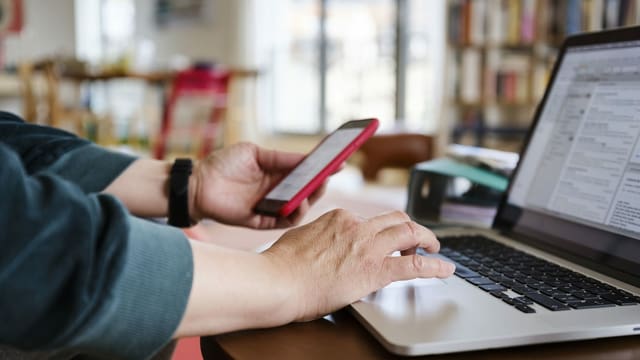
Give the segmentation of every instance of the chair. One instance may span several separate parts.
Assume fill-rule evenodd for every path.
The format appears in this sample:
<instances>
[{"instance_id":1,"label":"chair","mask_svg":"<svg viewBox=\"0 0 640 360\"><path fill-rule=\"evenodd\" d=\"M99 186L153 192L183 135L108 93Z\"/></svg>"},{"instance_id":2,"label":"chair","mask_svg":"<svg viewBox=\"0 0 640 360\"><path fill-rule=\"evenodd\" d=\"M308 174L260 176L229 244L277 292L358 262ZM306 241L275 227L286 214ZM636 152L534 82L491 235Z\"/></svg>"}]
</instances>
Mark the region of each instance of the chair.
<instances>
[{"instance_id":1,"label":"chair","mask_svg":"<svg viewBox=\"0 0 640 360\"><path fill-rule=\"evenodd\" d=\"M168 150L169 137L175 129L174 113L179 99L188 96L200 96L211 99L212 108L206 124L201 132L201 145L197 152L197 156L203 157L213 149L218 130L226 112L228 90L231 77L231 73L226 70L218 69L209 65L198 65L178 73L172 83L169 95L164 107L160 131L154 149L155 158L160 159L164 158ZM192 137L190 141L198 141ZM196 128L194 133L198 132Z\"/></svg>"},{"instance_id":2,"label":"chair","mask_svg":"<svg viewBox=\"0 0 640 360\"><path fill-rule=\"evenodd\" d=\"M64 104L60 96L61 76L61 64L53 60L45 60L37 62L24 62L18 65L18 71L22 84L23 106L23 116L26 121L61 128L81 136L86 136L86 128L89 122L97 122L95 115L88 109L79 105L79 101L72 105Z\"/></svg>"},{"instance_id":3,"label":"chair","mask_svg":"<svg viewBox=\"0 0 640 360\"><path fill-rule=\"evenodd\" d=\"M428 135L407 133L399 134L377 135L370 138L365 143L358 151L363 157L360 167L364 178L368 181L375 181L380 171L385 168L396 168L409 169L415 164L432 159L434 155L434 147L435 141L433 137Z\"/></svg>"}]
</instances>

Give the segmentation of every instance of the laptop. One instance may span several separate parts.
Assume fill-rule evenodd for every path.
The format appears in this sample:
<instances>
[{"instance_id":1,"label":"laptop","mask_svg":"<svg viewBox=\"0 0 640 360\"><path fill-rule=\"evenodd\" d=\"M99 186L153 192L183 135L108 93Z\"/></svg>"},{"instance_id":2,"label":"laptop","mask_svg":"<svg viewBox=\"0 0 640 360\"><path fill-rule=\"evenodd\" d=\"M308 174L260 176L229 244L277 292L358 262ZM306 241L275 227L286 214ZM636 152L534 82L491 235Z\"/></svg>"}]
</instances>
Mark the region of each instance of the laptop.
<instances>
[{"instance_id":1,"label":"laptop","mask_svg":"<svg viewBox=\"0 0 640 360\"><path fill-rule=\"evenodd\" d=\"M403 355L426 355L535 344L640 334L640 27L569 36L562 46L543 99L538 107L519 162L499 207L491 229L449 228L435 231L441 242L441 253L436 255L457 263L456 274L448 279L420 279L393 283L351 305L352 312L389 351Z\"/></svg>"}]
</instances>

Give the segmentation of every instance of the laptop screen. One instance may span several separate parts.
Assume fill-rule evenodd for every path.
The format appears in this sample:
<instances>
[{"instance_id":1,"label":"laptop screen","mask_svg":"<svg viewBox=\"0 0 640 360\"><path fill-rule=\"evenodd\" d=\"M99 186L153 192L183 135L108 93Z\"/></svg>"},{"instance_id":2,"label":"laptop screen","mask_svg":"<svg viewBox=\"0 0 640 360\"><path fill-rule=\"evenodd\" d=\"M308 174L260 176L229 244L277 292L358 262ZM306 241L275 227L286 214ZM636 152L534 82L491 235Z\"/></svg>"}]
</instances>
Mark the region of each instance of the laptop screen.
<instances>
[{"instance_id":1,"label":"laptop screen","mask_svg":"<svg viewBox=\"0 0 640 360\"><path fill-rule=\"evenodd\" d=\"M535 125L496 222L507 223L513 232L532 235L534 242L541 242L634 276L640 275L640 40L588 42L589 35L583 35L587 40L567 43L562 53L542 104L538 110Z\"/></svg>"}]
</instances>

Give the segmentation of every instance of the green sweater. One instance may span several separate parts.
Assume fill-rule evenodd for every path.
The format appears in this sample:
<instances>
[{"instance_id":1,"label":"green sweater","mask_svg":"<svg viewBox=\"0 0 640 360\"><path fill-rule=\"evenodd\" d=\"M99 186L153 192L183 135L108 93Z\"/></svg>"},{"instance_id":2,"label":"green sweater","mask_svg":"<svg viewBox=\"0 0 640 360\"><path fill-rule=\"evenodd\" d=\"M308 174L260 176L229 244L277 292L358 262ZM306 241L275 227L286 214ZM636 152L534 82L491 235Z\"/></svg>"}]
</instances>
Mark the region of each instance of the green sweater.
<instances>
[{"instance_id":1,"label":"green sweater","mask_svg":"<svg viewBox=\"0 0 640 360\"><path fill-rule=\"evenodd\" d=\"M59 130L27 124L11 114L0 112L0 240L0 340L0 344L27 350L63 350L104 356L108 358L143 359L151 356L171 339L184 313L193 279L193 263L191 249L181 230L132 216L115 197L99 193L135 159L125 155L106 150Z\"/></svg>"}]
</instances>

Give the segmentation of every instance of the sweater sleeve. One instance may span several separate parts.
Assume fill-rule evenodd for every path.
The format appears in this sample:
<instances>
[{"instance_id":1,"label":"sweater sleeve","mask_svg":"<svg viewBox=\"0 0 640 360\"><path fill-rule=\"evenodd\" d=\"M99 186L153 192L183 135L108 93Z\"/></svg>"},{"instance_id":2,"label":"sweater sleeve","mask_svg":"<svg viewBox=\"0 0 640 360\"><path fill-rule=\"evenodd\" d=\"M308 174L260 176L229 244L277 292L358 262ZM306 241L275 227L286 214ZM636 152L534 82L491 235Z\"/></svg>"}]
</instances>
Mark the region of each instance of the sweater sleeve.
<instances>
[{"instance_id":1,"label":"sweater sleeve","mask_svg":"<svg viewBox=\"0 0 640 360\"><path fill-rule=\"evenodd\" d=\"M109 184L128 166L134 161L135 157L106 149L95 145L70 133L54 128L27 123L18 117L10 113L0 111L0 142L12 149L20 158L26 173L30 175L46 171L57 175L77 185L86 193L102 191Z\"/></svg>"},{"instance_id":2,"label":"sweater sleeve","mask_svg":"<svg viewBox=\"0 0 640 360\"><path fill-rule=\"evenodd\" d=\"M99 192L103 190L125 169L136 159L132 156L108 150L99 146L92 144L84 144L67 152L48 166L45 171L53 173L68 181L72 182L86 193Z\"/></svg>"},{"instance_id":3,"label":"sweater sleeve","mask_svg":"<svg viewBox=\"0 0 640 360\"><path fill-rule=\"evenodd\" d=\"M66 349L84 353L105 355L110 358L139 359L147 358L169 341L183 315L191 288L193 269L191 249L183 233L176 229L132 217L114 197L102 194L87 194L79 187L63 178L69 171L64 162L59 164L58 172L40 171L29 174L19 156L9 148L0 144L0 187L3 193L0 210L0 343L20 348L37 350ZM96 184L90 175L72 175L79 183Z\"/></svg>"}]
</instances>

